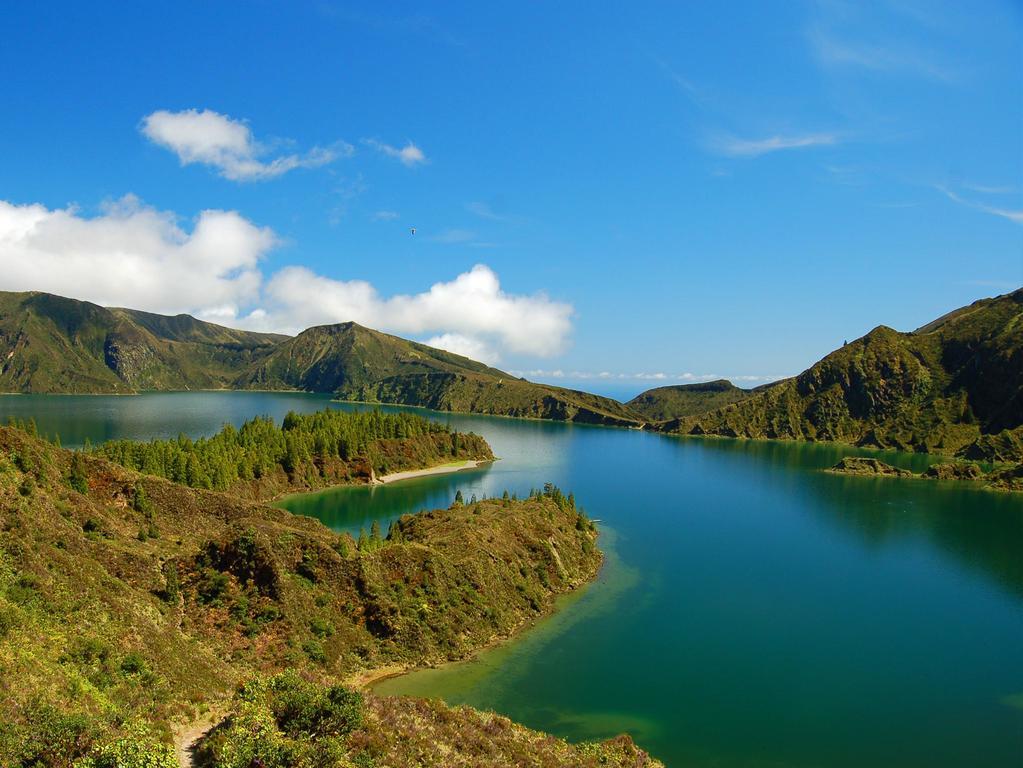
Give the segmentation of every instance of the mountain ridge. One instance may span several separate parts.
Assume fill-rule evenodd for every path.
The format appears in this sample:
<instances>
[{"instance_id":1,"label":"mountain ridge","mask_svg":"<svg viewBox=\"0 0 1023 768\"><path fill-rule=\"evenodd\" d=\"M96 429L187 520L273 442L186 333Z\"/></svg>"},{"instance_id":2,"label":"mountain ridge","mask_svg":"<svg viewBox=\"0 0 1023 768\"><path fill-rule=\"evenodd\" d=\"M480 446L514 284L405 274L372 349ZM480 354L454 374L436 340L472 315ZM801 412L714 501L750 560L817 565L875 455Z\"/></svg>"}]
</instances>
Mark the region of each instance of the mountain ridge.
<instances>
[{"instance_id":1,"label":"mountain ridge","mask_svg":"<svg viewBox=\"0 0 1023 768\"><path fill-rule=\"evenodd\" d=\"M903 333L882 325L829 354L800 374L767 387L748 398L703 414L676 418L648 427L666 433L753 438L835 441L876 448L891 448L992 461L1023 461L1023 314L1023 290L979 301L949 313L911 332Z\"/></svg>"},{"instance_id":2,"label":"mountain ridge","mask_svg":"<svg viewBox=\"0 0 1023 768\"><path fill-rule=\"evenodd\" d=\"M293 390L330 393L342 400L428 407L432 409L636 427L642 419L616 400L575 390L530 382L469 358L349 322L311 327L293 337L231 329L181 314L170 316L123 308L113 308L39 292L0 293L0 391L51 393L128 393L150 390L230 389Z\"/></svg>"}]
</instances>

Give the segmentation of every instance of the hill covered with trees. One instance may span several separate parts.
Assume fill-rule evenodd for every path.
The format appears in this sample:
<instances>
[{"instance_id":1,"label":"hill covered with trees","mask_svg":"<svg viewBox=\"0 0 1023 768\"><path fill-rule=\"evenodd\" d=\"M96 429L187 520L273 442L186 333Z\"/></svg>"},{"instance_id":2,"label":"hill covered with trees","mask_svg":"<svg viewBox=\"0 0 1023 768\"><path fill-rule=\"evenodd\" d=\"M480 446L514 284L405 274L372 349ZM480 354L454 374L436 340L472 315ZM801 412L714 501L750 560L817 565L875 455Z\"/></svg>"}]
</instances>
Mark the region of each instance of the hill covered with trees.
<instances>
[{"instance_id":1,"label":"hill covered with trees","mask_svg":"<svg viewBox=\"0 0 1023 768\"><path fill-rule=\"evenodd\" d=\"M494 457L489 445L479 435L454 431L447 426L415 414L373 411L353 412L327 409L311 414L288 413L279 427L269 418L255 418L236 428L229 424L213 437L194 440L182 435L175 440L132 441L122 440L108 442L92 449L95 454L132 469L193 487L226 491L254 499L267 499L289 491L312 490L332 485L370 482L376 475L435 466L459 460L491 461Z\"/></svg>"},{"instance_id":2,"label":"hill covered with trees","mask_svg":"<svg viewBox=\"0 0 1023 768\"><path fill-rule=\"evenodd\" d=\"M532 383L459 355L350 323L313 327L295 337L239 331L198 320L187 315L167 316L127 309L105 308L95 304L38 292L22 293L0 292L0 392L47 393L126 393L150 390L234 389L271 389L334 393L341 399L420 406L434 409L627 426L637 426L637 416L616 400L573 390Z\"/></svg>"},{"instance_id":3,"label":"hill covered with trees","mask_svg":"<svg viewBox=\"0 0 1023 768\"><path fill-rule=\"evenodd\" d=\"M669 433L739 437L837 441L864 446L927 452L995 462L1023 462L1023 293L1022 289L1003 296L978 301L907 334L882 326L835 351L794 378L778 382L737 403L702 414L676 418L651 427Z\"/></svg>"},{"instance_id":4,"label":"hill covered with trees","mask_svg":"<svg viewBox=\"0 0 1023 768\"><path fill-rule=\"evenodd\" d=\"M176 726L209 711L234 714L204 745L211 766L243 766L256 756L268 767L318 764L329 755L333 765L383 766L413 764L478 765L482 748L489 766L641 766L654 764L625 738L601 745L572 746L490 715L411 700L392 701L354 692L343 684L363 672L461 659L552 609L555 597L595 577L601 561L594 527L569 497L551 486L523 500L491 499L403 517L385 535L377 532L360 542L331 531L317 521L214 491L199 490L127 469L94 454L66 451L11 427L0 427L0 763L12 766L173 766L170 746Z\"/></svg>"},{"instance_id":5,"label":"hill covered with trees","mask_svg":"<svg viewBox=\"0 0 1023 768\"><path fill-rule=\"evenodd\" d=\"M238 386L262 389L290 388L334 393L343 400L413 405L440 410L581 422L621 426L637 426L637 416L616 400L573 390L530 382L464 357L360 326L352 322L311 328L278 346L268 357L238 378Z\"/></svg>"}]
</instances>

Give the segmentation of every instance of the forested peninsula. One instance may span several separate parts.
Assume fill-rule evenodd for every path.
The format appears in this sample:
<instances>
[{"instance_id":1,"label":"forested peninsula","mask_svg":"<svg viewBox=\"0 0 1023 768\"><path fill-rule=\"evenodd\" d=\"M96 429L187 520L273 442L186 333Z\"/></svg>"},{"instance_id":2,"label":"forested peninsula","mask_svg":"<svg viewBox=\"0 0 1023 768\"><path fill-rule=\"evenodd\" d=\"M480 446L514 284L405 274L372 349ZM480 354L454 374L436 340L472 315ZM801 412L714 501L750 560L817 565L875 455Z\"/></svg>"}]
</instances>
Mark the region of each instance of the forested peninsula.
<instances>
[{"instance_id":1,"label":"forested peninsula","mask_svg":"<svg viewBox=\"0 0 1023 768\"><path fill-rule=\"evenodd\" d=\"M132 469L196 488L226 491L254 500L268 500L285 493L316 490L334 485L363 484L389 473L428 468L456 461L486 462L495 459L490 447L480 435L455 431L446 426L415 414L373 411L353 412L328 409L309 414L288 413L279 426L269 418L254 418L237 428L229 424L212 437L193 440L184 435L174 440L135 441L118 439L90 449L92 453Z\"/></svg>"}]
</instances>

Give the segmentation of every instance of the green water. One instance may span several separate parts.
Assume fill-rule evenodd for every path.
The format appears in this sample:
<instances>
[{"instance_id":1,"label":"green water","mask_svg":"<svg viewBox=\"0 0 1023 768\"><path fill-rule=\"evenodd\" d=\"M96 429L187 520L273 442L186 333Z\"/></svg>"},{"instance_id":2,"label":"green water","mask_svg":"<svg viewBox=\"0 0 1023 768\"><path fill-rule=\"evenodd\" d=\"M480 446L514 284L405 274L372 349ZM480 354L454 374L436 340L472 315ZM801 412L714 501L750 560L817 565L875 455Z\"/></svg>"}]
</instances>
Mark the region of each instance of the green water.
<instances>
[{"instance_id":1,"label":"green water","mask_svg":"<svg viewBox=\"0 0 1023 768\"><path fill-rule=\"evenodd\" d=\"M392 679L378 686L379 692L429 695L491 709L569 739L605 738L625 729L671 766L1020 766L1023 753L1023 498L931 481L847 478L818 472L852 450L827 446L668 438L629 431L437 413L437 418L485 435L502 459L488 468L370 488L344 489L285 500L286 506L348 531L416 509L447 504L459 488L466 495L518 491L552 481L574 492L591 515L601 520L607 563L597 583L564 601L560 612L511 644L485 653L476 661ZM34 415L42 431L59 432L65 444L118 436L198 435L257 414L322 408L326 399L304 394L196 393L131 397L0 397L0 417ZM893 455L886 460L920 469L925 457Z\"/></svg>"}]
</instances>

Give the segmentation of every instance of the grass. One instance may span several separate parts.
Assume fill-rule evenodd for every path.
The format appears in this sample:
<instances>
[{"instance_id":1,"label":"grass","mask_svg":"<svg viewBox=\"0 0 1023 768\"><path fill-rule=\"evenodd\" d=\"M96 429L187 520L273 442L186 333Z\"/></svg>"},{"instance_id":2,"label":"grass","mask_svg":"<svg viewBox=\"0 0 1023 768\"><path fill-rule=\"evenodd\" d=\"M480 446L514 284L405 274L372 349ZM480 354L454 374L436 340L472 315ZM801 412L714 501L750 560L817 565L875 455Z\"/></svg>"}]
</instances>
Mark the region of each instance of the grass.
<instances>
[{"instance_id":1,"label":"grass","mask_svg":"<svg viewBox=\"0 0 1023 768\"><path fill-rule=\"evenodd\" d=\"M386 536L377 533L361 542L329 530L317 521L222 493L194 489L126 469L101 458L64 451L18 430L0 427L0 765L68 765L75 760L103 761L134 743L142 745L160 766L174 725L229 701L239 685L292 670L310 685L329 688L366 670L437 663L466 657L551 610L556 597L595 577L601 563L594 526L553 486L524 500L492 499L401 517ZM418 748L389 726L403 720L402 708L367 699L360 746L346 740L346 748L383 761ZM495 764L559 765L541 754L576 754L573 747L524 730L503 748L495 734ZM476 713L435 708L418 723L450 733L449 750L477 748L461 739L481 722ZM519 753L537 755L533 762L517 763ZM609 765L640 765L626 757Z\"/></svg>"}]
</instances>

